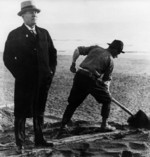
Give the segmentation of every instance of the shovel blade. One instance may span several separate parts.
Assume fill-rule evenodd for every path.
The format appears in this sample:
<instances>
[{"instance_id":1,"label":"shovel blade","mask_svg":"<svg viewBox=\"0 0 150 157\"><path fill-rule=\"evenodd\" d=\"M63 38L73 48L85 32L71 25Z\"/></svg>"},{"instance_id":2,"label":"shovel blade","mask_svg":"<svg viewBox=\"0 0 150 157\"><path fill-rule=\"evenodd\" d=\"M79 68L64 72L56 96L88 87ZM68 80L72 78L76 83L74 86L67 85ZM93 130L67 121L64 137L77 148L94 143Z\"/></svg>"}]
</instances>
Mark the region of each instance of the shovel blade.
<instances>
[{"instance_id":1,"label":"shovel blade","mask_svg":"<svg viewBox=\"0 0 150 157\"><path fill-rule=\"evenodd\" d=\"M150 131L150 118L141 110L139 110L136 114L130 117L129 118L127 122L128 122L129 126L136 128L142 128L149 129Z\"/></svg>"}]
</instances>

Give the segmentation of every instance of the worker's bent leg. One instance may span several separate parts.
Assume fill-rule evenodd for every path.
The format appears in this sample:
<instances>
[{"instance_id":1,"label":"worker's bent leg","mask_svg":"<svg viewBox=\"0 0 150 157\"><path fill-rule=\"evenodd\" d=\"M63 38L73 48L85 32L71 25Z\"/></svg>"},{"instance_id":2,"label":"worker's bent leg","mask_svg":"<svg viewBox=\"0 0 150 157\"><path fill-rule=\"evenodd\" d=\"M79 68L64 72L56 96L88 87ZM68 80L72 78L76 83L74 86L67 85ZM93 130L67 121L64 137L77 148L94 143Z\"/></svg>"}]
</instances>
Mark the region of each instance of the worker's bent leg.
<instances>
[{"instance_id":1,"label":"worker's bent leg","mask_svg":"<svg viewBox=\"0 0 150 157\"><path fill-rule=\"evenodd\" d=\"M66 124L70 121L76 109L79 105L71 104L69 104L66 109L63 116L61 124L61 128L64 128Z\"/></svg>"},{"instance_id":2,"label":"worker's bent leg","mask_svg":"<svg viewBox=\"0 0 150 157\"><path fill-rule=\"evenodd\" d=\"M101 111L102 121L102 125L100 126L105 127L106 127L107 123L107 120L109 116L110 110L110 104L112 103L103 103L102 110Z\"/></svg>"}]
</instances>

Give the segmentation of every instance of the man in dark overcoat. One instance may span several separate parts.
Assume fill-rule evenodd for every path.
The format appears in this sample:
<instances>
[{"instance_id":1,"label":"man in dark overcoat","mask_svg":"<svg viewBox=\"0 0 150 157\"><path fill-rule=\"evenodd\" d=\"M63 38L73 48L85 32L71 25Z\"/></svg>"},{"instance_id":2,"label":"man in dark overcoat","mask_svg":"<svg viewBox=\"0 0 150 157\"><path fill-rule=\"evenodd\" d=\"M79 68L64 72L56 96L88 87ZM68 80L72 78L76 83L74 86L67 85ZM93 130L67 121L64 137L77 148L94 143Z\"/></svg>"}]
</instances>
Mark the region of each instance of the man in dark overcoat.
<instances>
[{"instance_id":1,"label":"man in dark overcoat","mask_svg":"<svg viewBox=\"0 0 150 157\"><path fill-rule=\"evenodd\" d=\"M43 136L42 129L43 119L48 92L55 72L57 63L57 52L53 44L53 42L47 30L44 29L37 26L36 23L37 14L41 11L36 8L32 1L25 1L21 3L21 11L17 14L22 17L24 22L23 25L10 32L6 41L5 46L3 58L5 66L6 66L15 78L14 104L14 112L15 120L14 124L15 128L15 134L17 149L18 151L22 151L25 138L25 124L26 118L33 117L34 130L35 136L35 146L53 146L53 143L49 143L45 141Z\"/></svg>"}]
</instances>

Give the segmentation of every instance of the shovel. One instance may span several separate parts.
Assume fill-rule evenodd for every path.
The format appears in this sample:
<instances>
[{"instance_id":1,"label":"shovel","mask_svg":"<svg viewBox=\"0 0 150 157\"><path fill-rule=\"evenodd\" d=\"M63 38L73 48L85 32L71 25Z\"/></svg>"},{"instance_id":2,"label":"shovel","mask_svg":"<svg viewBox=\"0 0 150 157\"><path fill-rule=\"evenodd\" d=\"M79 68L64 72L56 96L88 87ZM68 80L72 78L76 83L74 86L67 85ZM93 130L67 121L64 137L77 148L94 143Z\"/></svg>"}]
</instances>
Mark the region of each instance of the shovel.
<instances>
[{"instance_id":1,"label":"shovel","mask_svg":"<svg viewBox=\"0 0 150 157\"><path fill-rule=\"evenodd\" d=\"M150 118L141 110L138 111L135 115L128 109L123 105L113 98L112 97L112 102L113 102L118 106L121 108L130 115L130 116L127 121L129 125L130 126L136 128L142 128L149 129L150 131Z\"/></svg>"},{"instance_id":2,"label":"shovel","mask_svg":"<svg viewBox=\"0 0 150 157\"><path fill-rule=\"evenodd\" d=\"M130 116L127 121L129 125L130 126L136 128L145 128L150 130L150 118L141 110L138 111L135 115L128 109L123 105L113 98L112 97L112 102L113 102L118 106L121 108L130 115ZM75 73L77 72L74 72L74 69L70 69L71 72ZM101 83L99 80L98 83ZM102 82L101 86L103 84Z\"/></svg>"}]
</instances>

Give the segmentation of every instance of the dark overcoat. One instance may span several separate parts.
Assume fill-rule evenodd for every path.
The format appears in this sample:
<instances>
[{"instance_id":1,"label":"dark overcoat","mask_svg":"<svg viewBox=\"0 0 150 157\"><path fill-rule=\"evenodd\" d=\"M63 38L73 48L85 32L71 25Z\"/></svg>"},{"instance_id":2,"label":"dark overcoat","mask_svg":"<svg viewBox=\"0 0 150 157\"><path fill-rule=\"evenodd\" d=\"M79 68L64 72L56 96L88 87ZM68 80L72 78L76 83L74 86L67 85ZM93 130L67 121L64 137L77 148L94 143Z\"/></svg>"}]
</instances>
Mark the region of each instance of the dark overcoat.
<instances>
[{"instance_id":1,"label":"dark overcoat","mask_svg":"<svg viewBox=\"0 0 150 157\"><path fill-rule=\"evenodd\" d=\"M24 23L22 26L10 32L6 41L5 46L3 58L5 66L7 67L14 77L15 79L14 104L15 102L14 111L14 115L17 116L31 117L36 114L40 114L44 112L46 100L47 95L46 94L48 91L56 68L57 62L57 52L54 46L51 38L47 30L36 26L36 30L37 34L35 38L32 33L28 30Z\"/></svg>"}]
</instances>

